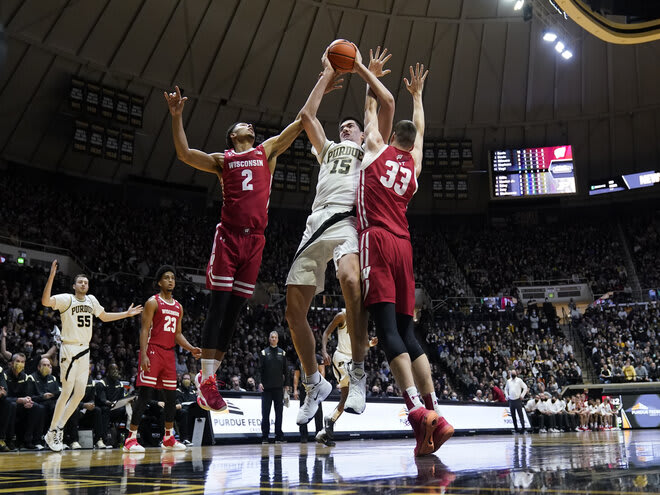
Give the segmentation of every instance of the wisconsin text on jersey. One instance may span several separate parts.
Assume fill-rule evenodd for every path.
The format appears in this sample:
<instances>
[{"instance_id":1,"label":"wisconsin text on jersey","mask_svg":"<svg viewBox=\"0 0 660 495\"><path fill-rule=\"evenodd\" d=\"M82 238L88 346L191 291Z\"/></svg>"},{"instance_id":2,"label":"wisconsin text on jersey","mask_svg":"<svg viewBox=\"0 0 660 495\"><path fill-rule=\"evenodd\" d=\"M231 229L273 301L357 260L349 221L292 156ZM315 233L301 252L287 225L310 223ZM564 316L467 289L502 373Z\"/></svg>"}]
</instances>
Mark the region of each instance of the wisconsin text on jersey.
<instances>
[{"instance_id":1,"label":"wisconsin text on jersey","mask_svg":"<svg viewBox=\"0 0 660 495\"><path fill-rule=\"evenodd\" d=\"M229 163L229 168L233 168L252 167L259 167L263 166L263 161L261 160L245 160L241 161L234 161Z\"/></svg>"},{"instance_id":2,"label":"wisconsin text on jersey","mask_svg":"<svg viewBox=\"0 0 660 495\"><path fill-rule=\"evenodd\" d=\"M162 314L175 316L179 316L179 311L166 309L165 308L161 308L160 310Z\"/></svg>"},{"instance_id":3,"label":"wisconsin text on jersey","mask_svg":"<svg viewBox=\"0 0 660 495\"><path fill-rule=\"evenodd\" d=\"M347 146L340 145L329 151L327 159L328 161L339 157L345 156L356 157L360 160L362 160L364 154L363 150L355 147Z\"/></svg>"}]
</instances>

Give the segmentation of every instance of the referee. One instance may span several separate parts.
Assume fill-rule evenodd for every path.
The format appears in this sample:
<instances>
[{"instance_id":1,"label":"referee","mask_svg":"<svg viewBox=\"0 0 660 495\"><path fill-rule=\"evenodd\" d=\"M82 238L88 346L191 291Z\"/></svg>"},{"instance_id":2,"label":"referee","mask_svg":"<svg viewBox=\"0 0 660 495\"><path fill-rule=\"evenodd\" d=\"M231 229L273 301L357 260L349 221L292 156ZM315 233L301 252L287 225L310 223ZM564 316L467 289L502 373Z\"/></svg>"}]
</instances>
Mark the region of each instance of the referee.
<instances>
[{"instance_id":1,"label":"referee","mask_svg":"<svg viewBox=\"0 0 660 495\"><path fill-rule=\"evenodd\" d=\"M510 378L506 381L505 392L506 397L508 400L510 409L510 413L513 420L515 432L518 433L525 433L525 424L522 401L528 391L528 388L524 381L517 376L517 371L513 370L510 373ZM521 425L519 430L516 413L520 419Z\"/></svg>"}]
</instances>

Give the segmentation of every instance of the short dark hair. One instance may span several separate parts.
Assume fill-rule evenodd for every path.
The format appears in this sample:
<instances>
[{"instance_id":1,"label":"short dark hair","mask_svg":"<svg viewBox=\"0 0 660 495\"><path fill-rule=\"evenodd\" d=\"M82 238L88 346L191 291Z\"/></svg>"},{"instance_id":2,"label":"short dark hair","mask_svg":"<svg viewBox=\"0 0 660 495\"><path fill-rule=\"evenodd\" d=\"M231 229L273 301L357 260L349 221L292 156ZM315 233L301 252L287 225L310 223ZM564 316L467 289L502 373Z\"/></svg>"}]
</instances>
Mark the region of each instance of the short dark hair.
<instances>
[{"instance_id":1,"label":"short dark hair","mask_svg":"<svg viewBox=\"0 0 660 495\"><path fill-rule=\"evenodd\" d=\"M345 116L340 120L339 125L340 129L341 125L347 121L351 120L355 122L359 128L361 132L364 132L364 127L362 122L358 119L352 116Z\"/></svg>"},{"instance_id":2,"label":"short dark hair","mask_svg":"<svg viewBox=\"0 0 660 495\"><path fill-rule=\"evenodd\" d=\"M155 280L156 286L164 274L168 272L172 272L175 276L176 278L176 272L174 267L170 265L163 265L157 270Z\"/></svg>"},{"instance_id":3,"label":"short dark hair","mask_svg":"<svg viewBox=\"0 0 660 495\"><path fill-rule=\"evenodd\" d=\"M89 281L89 277L86 274L82 273L78 273L80 274L76 274L73 279L74 285L77 281L79 277L80 278L83 277L88 279Z\"/></svg>"},{"instance_id":4,"label":"short dark hair","mask_svg":"<svg viewBox=\"0 0 660 495\"><path fill-rule=\"evenodd\" d=\"M393 131L396 135L396 141L402 148L406 149L410 149L414 146L415 140L417 133L416 127L412 121L408 120L401 120L394 125Z\"/></svg>"},{"instance_id":5,"label":"short dark hair","mask_svg":"<svg viewBox=\"0 0 660 495\"><path fill-rule=\"evenodd\" d=\"M230 136L233 132L235 128L240 122L237 121L230 125L231 126L227 129L226 136L226 143L227 149L233 149L234 145L232 140Z\"/></svg>"}]
</instances>

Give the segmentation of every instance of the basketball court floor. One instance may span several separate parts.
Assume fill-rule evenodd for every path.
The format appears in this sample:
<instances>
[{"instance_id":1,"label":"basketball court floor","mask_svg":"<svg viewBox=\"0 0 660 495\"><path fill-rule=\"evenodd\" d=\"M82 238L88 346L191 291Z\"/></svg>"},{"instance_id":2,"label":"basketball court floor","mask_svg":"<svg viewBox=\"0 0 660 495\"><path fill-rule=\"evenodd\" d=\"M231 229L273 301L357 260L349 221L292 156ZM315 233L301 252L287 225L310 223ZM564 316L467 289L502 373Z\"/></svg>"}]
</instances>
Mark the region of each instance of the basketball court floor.
<instances>
[{"instance_id":1,"label":"basketball court floor","mask_svg":"<svg viewBox=\"0 0 660 495\"><path fill-rule=\"evenodd\" d=\"M612 494L660 493L660 430L638 430L564 434L502 435L461 436L451 439L436 455L415 459L412 454L413 439L344 441L331 448L311 443L220 445L190 449L184 452L162 452L154 447L143 454L123 454L117 450L86 450L60 453L40 452L0 454L0 493L98 494L131 493L186 494L217 493L343 493L385 493L389 494L442 493L488 494L495 493Z\"/></svg>"}]
</instances>

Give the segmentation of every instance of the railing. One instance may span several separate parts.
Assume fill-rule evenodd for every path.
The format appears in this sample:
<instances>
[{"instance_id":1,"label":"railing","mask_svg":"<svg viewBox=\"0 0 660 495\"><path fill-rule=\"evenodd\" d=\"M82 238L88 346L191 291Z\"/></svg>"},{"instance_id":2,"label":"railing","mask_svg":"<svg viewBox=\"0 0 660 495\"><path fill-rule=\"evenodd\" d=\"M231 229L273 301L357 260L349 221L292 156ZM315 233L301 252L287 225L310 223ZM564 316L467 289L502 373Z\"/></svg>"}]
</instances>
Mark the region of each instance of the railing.
<instances>
[{"instance_id":1,"label":"railing","mask_svg":"<svg viewBox=\"0 0 660 495\"><path fill-rule=\"evenodd\" d=\"M537 280L527 281L529 280L525 280L513 281L513 287L545 286L556 285L564 285L587 284L588 282L587 278L577 277L575 278L563 278L559 279Z\"/></svg>"}]
</instances>

